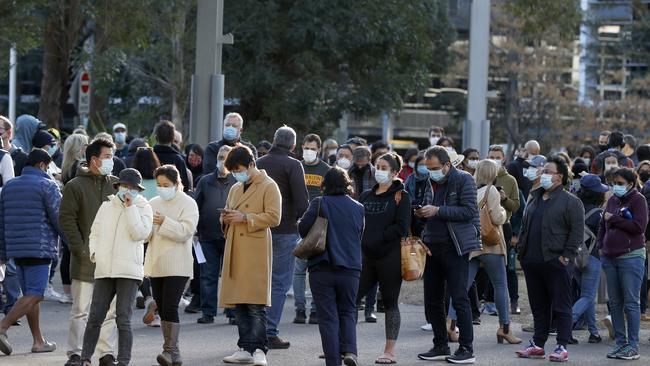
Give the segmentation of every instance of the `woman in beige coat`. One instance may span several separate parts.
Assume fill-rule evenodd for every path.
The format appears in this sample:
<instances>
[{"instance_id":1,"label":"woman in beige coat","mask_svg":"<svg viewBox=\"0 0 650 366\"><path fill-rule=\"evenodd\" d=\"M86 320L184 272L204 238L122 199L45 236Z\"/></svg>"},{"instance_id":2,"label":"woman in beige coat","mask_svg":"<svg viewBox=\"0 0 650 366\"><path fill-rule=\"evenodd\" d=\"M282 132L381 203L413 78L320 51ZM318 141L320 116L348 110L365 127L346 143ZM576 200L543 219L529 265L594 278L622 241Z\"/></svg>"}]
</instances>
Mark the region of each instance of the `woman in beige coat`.
<instances>
[{"instance_id":1,"label":"woman in beige coat","mask_svg":"<svg viewBox=\"0 0 650 366\"><path fill-rule=\"evenodd\" d=\"M196 201L184 193L178 170L172 165L163 165L155 170L154 176L156 177L158 196L153 198L150 202L153 212L153 229L148 245L144 268L145 273L151 280L152 291L161 320L161 326L164 338L163 352L156 359L161 366L181 366L182 361L178 347L178 338L180 327L178 312L178 305L186 284L193 274L192 239L198 223L199 213Z\"/></svg>"},{"instance_id":2,"label":"woman in beige coat","mask_svg":"<svg viewBox=\"0 0 650 366\"><path fill-rule=\"evenodd\" d=\"M272 245L270 228L280 225L281 213L281 194L275 182L262 170L257 170L253 155L247 147L240 146L231 150L224 164L238 182L230 189L225 208L220 216L226 238L226 242L219 298L220 306L234 308L239 332L238 346L240 350L223 359L227 363L245 363L262 366L266 365L267 339L266 334L267 320L265 307L271 304Z\"/></svg>"},{"instance_id":3,"label":"woman in beige coat","mask_svg":"<svg viewBox=\"0 0 650 366\"><path fill-rule=\"evenodd\" d=\"M482 160L478 164L474 175L478 189L477 194L477 201L480 209L484 201L489 211L492 224L498 226L500 234L500 242L496 245L487 245L483 243L482 250L470 252L470 263L468 277L468 290L472 283L481 264L486 271L494 288L494 297L500 324L497 334L497 342L502 344L504 340L511 344L521 344L521 339L513 336L510 330L509 307L509 299L506 274L507 248L504 238L502 227L507 218L505 209L501 205L501 200L498 188L494 186L499 169L492 160ZM455 314L452 307L450 307L450 317L454 318Z\"/></svg>"}]
</instances>

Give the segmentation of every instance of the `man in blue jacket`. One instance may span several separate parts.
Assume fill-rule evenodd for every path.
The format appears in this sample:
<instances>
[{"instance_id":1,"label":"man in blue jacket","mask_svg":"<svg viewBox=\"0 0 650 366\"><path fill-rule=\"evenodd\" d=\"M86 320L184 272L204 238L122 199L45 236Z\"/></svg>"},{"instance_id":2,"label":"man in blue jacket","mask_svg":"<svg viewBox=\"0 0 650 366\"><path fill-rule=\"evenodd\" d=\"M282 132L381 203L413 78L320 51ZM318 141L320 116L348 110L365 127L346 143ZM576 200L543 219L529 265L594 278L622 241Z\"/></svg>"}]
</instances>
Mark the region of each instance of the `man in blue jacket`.
<instances>
[{"instance_id":1,"label":"man in blue jacket","mask_svg":"<svg viewBox=\"0 0 650 366\"><path fill-rule=\"evenodd\" d=\"M51 180L46 172L51 161L50 155L43 149L35 149L30 152L21 176L7 182L0 194L0 264L6 262L10 258L14 260L23 295L16 303L11 310L0 322L0 351L7 355L11 354L12 348L8 341L6 332L12 324L23 316L27 316L34 342L31 351L35 353L52 352L56 349L56 344L45 339L41 333L39 325L39 304L43 299L45 290L48 284L50 263L58 254L58 239L61 233L58 223L59 208L61 200L61 194L57 184Z\"/></svg>"},{"instance_id":2,"label":"man in blue jacket","mask_svg":"<svg viewBox=\"0 0 650 366\"><path fill-rule=\"evenodd\" d=\"M480 222L477 204L477 188L472 176L453 167L448 154L444 147L434 145L425 152L425 163L429 172L433 193L433 202L426 202L425 206L415 212L416 216L427 219L422 236L424 242L430 249L433 255L428 257L424 275L424 285L428 291L425 300L429 313L427 317L431 322L434 334L434 346L430 351L417 355L420 359L433 361L442 360L452 363L474 363L473 344L472 314L466 290L470 251L481 249L480 236ZM458 326L460 330L458 350L451 356L446 326L445 297L445 282L457 315Z\"/></svg>"}]
</instances>

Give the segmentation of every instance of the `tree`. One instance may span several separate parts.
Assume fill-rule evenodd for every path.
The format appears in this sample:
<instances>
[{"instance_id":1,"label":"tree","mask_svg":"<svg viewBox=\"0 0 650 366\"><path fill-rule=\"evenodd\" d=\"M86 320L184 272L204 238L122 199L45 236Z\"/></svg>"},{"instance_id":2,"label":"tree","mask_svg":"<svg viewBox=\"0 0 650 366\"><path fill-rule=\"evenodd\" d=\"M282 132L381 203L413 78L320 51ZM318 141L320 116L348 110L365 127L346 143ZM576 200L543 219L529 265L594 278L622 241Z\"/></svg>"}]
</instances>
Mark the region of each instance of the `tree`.
<instances>
[{"instance_id":1,"label":"tree","mask_svg":"<svg viewBox=\"0 0 650 366\"><path fill-rule=\"evenodd\" d=\"M350 1L344 0L321 1L315 0L296 1L276 0L261 2L254 0L243 0L225 3L225 31L235 34L235 44L224 48L224 68L226 76L226 95L240 98L241 110L247 120L254 121L268 137L268 127L276 127L285 121L301 132L330 132L344 113L365 117L400 108L405 98L413 94L422 94L431 79L432 73L445 69L452 34L444 1L432 0L387 1L369 0Z\"/></svg>"}]
</instances>

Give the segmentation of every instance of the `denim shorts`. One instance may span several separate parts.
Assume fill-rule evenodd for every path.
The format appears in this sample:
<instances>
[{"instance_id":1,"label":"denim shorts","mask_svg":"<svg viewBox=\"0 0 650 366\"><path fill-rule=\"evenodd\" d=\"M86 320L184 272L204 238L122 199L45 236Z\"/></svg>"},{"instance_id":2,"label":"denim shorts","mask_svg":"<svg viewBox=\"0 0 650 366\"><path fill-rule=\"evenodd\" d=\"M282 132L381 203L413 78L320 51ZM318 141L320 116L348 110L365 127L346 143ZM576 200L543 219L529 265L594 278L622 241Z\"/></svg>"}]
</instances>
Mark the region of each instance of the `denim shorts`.
<instances>
[{"instance_id":1,"label":"denim shorts","mask_svg":"<svg viewBox=\"0 0 650 366\"><path fill-rule=\"evenodd\" d=\"M49 272L50 264L24 265L20 265L16 264L16 272L23 295L39 296L43 297L49 281Z\"/></svg>"}]
</instances>

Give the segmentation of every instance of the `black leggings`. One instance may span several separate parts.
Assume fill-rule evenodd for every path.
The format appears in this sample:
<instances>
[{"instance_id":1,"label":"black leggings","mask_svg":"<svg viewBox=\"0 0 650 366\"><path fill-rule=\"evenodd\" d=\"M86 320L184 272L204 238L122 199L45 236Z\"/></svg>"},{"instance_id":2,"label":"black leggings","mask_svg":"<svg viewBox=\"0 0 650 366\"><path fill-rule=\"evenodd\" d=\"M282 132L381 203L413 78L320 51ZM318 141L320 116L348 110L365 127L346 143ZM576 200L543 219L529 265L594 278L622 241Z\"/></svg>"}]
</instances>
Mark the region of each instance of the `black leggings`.
<instances>
[{"instance_id":1,"label":"black leggings","mask_svg":"<svg viewBox=\"0 0 650 366\"><path fill-rule=\"evenodd\" d=\"M371 259L364 256L362 266L362 271L359 284L359 290L357 296L357 302L369 293L368 292L379 282L379 290L381 293L385 309L386 325L386 339L391 340L396 340L399 333L400 323L401 322L398 303L402 283L401 270L401 255L400 246L396 245L394 250L393 250L381 259Z\"/></svg>"},{"instance_id":2,"label":"black leggings","mask_svg":"<svg viewBox=\"0 0 650 366\"><path fill-rule=\"evenodd\" d=\"M63 285L71 285L70 270L70 253L67 244L61 244L61 258L59 271L60 271L61 280Z\"/></svg>"},{"instance_id":3,"label":"black leggings","mask_svg":"<svg viewBox=\"0 0 650 366\"><path fill-rule=\"evenodd\" d=\"M179 323L179 318L178 311L179 303L189 277L170 276L168 277L154 277L150 278L153 294L161 320L174 323Z\"/></svg>"}]
</instances>

